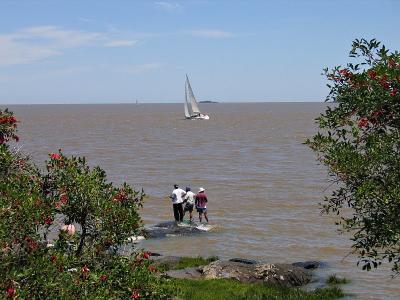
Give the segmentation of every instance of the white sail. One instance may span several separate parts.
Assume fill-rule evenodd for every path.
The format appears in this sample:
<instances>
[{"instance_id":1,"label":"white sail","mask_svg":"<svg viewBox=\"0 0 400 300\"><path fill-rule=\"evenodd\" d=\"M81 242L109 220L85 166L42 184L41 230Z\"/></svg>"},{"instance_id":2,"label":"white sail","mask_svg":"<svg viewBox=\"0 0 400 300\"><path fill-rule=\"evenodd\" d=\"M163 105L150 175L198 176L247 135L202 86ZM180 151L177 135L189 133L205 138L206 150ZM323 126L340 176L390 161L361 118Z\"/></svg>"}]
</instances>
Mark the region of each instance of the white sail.
<instances>
[{"instance_id":1,"label":"white sail","mask_svg":"<svg viewBox=\"0 0 400 300\"><path fill-rule=\"evenodd\" d=\"M186 118L190 118L193 114L193 113L190 103L188 102L187 89L187 84L185 81L185 116Z\"/></svg>"},{"instance_id":2,"label":"white sail","mask_svg":"<svg viewBox=\"0 0 400 300\"><path fill-rule=\"evenodd\" d=\"M189 113L187 104L186 101L184 105L185 111L185 116L186 118L190 118L191 117Z\"/></svg>"},{"instance_id":3,"label":"white sail","mask_svg":"<svg viewBox=\"0 0 400 300\"><path fill-rule=\"evenodd\" d=\"M185 89L185 104L184 102L185 115L186 119L195 120L210 120L209 116L200 112L199 108L192 89L187 75L186 74Z\"/></svg>"},{"instance_id":4,"label":"white sail","mask_svg":"<svg viewBox=\"0 0 400 300\"><path fill-rule=\"evenodd\" d=\"M190 104L191 110L193 113L194 114L200 114L200 111L192 89L187 75L186 74L187 90L187 96L186 98L189 104ZM190 113L190 109L189 107L189 111Z\"/></svg>"}]
</instances>

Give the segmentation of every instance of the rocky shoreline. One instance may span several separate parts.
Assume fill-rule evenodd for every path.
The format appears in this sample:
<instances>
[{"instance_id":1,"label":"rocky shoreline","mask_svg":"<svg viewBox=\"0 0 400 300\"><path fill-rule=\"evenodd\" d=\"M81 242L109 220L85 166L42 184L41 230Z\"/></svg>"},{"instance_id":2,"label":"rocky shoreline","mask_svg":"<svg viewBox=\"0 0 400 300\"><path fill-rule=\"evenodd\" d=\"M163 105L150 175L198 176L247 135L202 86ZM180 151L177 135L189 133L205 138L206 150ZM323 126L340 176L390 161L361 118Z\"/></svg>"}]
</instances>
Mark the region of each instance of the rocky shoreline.
<instances>
[{"instance_id":1,"label":"rocky shoreline","mask_svg":"<svg viewBox=\"0 0 400 300\"><path fill-rule=\"evenodd\" d=\"M240 258L235 258L224 260L217 259L205 265L177 269L177 266L184 257L174 256L162 256L158 254L152 253L151 259L153 264L161 269L166 268L167 270L160 275L166 278L191 279L233 279L243 283L270 283L288 287L301 287L311 282L313 277L311 270L318 268L320 263L316 261L303 262L299 262L291 264L283 264L279 263L275 264Z\"/></svg>"},{"instance_id":2,"label":"rocky shoreline","mask_svg":"<svg viewBox=\"0 0 400 300\"><path fill-rule=\"evenodd\" d=\"M179 267L180 263L188 257L174 256L166 256L156 253L151 253L151 258L152 264L161 270L160 275L165 278L186 279L233 279L243 283L269 283L287 287L301 287L310 283L314 280L312 271L320 267L322 262L314 261L296 262L291 264L285 263L272 263L243 258L217 259L207 258L203 259L205 263L201 265L191 266L184 268ZM179 224L172 221L159 223L146 228L143 233L146 239L161 238L172 236L182 236L202 234L208 231L197 228L199 224L193 223L191 225L185 224Z\"/></svg>"}]
</instances>

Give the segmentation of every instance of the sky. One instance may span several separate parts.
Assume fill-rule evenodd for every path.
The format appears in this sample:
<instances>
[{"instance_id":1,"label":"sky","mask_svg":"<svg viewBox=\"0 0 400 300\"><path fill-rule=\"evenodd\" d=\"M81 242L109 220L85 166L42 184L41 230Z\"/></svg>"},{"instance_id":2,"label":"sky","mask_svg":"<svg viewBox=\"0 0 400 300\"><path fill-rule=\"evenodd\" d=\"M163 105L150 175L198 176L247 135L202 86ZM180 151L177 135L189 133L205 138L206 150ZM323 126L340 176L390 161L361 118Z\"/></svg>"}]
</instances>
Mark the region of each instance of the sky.
<instances>
[{"instance_id":1,"label":"sky","mask_svg":"<svg viewBox=\"0 0 400 300\"><path fill-rule=\"evenodd\" d=\"M0 0L0 104L121 103L162 103L183 101L185 73L189 76L197 100L209 100L222 102L301 101L323 102L328 92L325 78L321 74L323 68L349 63L348 53L354 38L378 39L390 49L400 50L400 20L398 16L400 1L394 0L280 0L207 0L163 1L139 0Z\"/></svg>"}]
</instances>

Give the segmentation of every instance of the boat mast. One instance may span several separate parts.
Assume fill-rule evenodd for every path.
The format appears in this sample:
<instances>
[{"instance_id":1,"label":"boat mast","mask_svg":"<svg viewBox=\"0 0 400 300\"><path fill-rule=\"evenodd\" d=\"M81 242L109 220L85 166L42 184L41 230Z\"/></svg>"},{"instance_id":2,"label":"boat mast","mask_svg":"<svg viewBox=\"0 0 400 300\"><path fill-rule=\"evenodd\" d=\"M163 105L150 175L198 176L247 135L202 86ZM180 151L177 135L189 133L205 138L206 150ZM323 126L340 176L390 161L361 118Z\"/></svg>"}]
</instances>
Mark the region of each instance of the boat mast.
<instances>
[{"instance_id":1,"label":"boat mast","mask_svg":"<svg viewBox=\"0 0 400 300\"><path fill-rule=\"evenodd\" d=\"M191 114L199 115L201 113L200 111L196 100L188 78L187 73L186 75L187 87L190 100L190 106Z\"/></svg>"},{"instance_id":2,"label":"boat mast","mask_svg":"<svg viewBox=\"0 0 400 300\"><path fill-rule=\"evenodd\" d=\"M189 104L187 93L188 95L188 86L187 88L188 82L188 78L186 73L185 90L185 116L189 118L192 116L193 116L193 112L192 107L190 102Z\"/></svg>"}]
</instances>

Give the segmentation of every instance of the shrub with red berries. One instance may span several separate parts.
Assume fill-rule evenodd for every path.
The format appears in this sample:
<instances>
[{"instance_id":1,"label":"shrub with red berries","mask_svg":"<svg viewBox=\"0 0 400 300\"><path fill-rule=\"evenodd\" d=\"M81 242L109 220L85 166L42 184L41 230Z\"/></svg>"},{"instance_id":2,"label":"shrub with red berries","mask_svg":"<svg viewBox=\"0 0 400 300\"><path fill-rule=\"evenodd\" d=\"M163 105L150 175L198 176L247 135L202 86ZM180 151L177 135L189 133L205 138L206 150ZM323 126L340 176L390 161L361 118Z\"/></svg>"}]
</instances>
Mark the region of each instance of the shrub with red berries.
<instances>
[{"instance_id":1,"label":"shrub with red berries","mask_svg":"<svg viewBox=\"0 0 400 300\"><path fill-rule=\"evenodd\" d=\"M0 108L0 145L5 143L11 140L18 142L19 138L16 134L17 123L18 121L11 111L7 110L9 109L2 110Z\"/></svg>"},{"instance_id":2,"label":"shrub with red berries","mask_svg":"<svg viewBox=\"0 0 400 300\"><path fill-rule=\"evenodd\" d=\"M359 256L359 261L366 270L377 267L384 262L389 262L395 272L400 272L400 228L399 224L400 208L399 202L400 196L399 184L400 180L400 93L400 53L390 51L374 39L370 41L363 39L354 42L349 56L356 60L345 67L336 67L331 70L325 69L325 73L329 82L330 92L326 100L333 103L316 120L321 131L305 142L318 154L318 159L328 167L330 177L337 185L331 195L325 199L322 210L326 213L332 213L341 217L337 224L345 231L352 233L353 249Z\"/></svg>"},{"instance_id":3,"label":"shrub with red berries","mask_svg":"<svg viewBox=\"0 0 400 300\"><path fill-rule=\"evenodd\" d=\"M128 256L118 253L122 246L129 248L128 238L140 233L142 223L139 214L145 194L142 190L136 191L127 184L116 186L107 181L106 172L99 167L90 167L83 157L69 157L60 151L50 154L46 166L46 170L36 167L29 157L12 148L11 140L18 140L16 133L18 121L9 110L0 110L0 291L0 298L21 299L128 299L132 297L136 299L168 299L173 293L160 283L162 279L155 276L156 269L150 265L148 252L135 253L135 249L129 249L133 254ZM142 257L139 262L135 257Z\"/></svg>"}]
</instances>

